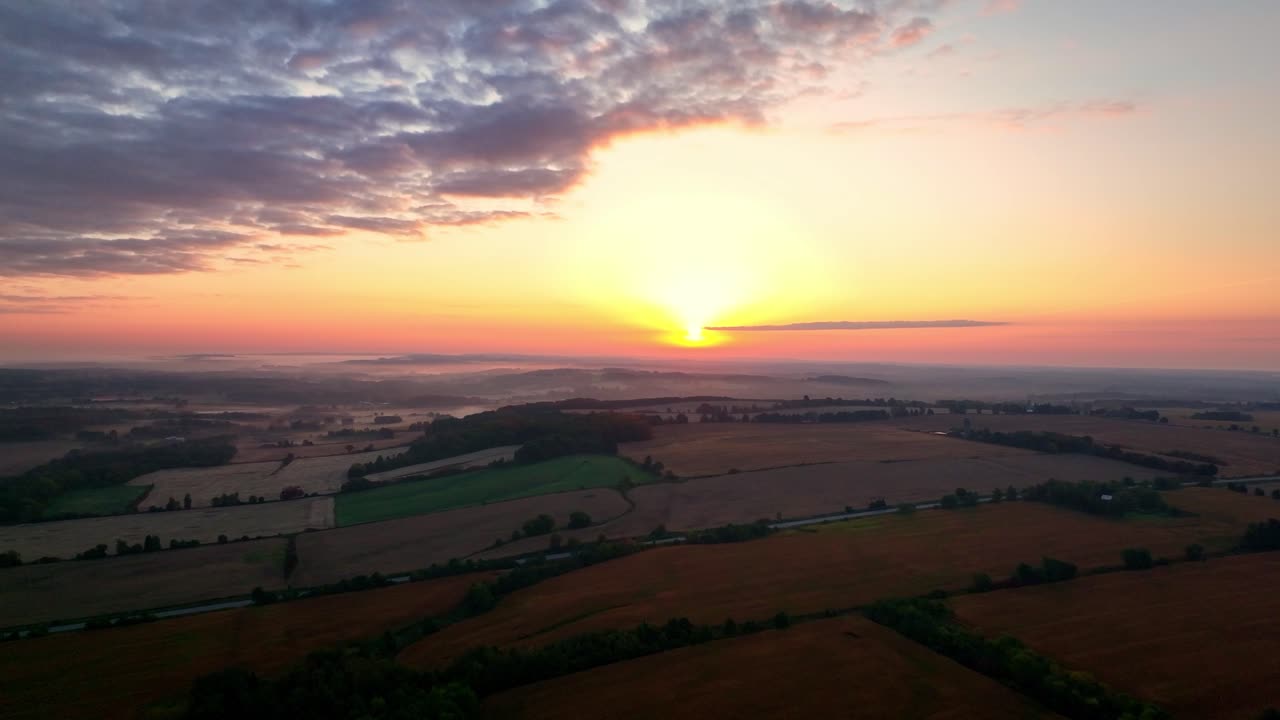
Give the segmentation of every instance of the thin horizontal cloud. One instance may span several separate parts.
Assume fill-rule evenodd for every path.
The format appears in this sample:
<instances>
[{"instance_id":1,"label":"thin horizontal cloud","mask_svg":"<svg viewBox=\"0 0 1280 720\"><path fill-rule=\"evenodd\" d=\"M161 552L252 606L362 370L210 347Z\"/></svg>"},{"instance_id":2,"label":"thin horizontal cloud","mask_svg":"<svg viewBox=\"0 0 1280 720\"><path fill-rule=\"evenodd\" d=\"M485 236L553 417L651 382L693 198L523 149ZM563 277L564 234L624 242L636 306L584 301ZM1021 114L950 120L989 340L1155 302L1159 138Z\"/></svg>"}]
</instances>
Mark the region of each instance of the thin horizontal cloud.
<instances>
[{"instance_id":1,"label":"thin horizontal cloud","mask_svg":"<svg viewBox=\"0 0 1280 720\"><path fill-rule=\"evenodd\" d=\"M860 330L939 328L963 328L997 326L1011 324L1006 322L955 319L951 320L917 321L823 321L794 323L771 325L752 325L707 327L706 330L726 332L800 331Z\"/></svg>"},{"instance_id":2,"label":"thin horizontal cloud","mask_svg":"<svg viewBox=\"0 0 1280 720\"><path fill-rule=\"evenodd\" d=\"M547 216L546 206L590 175L594 150L630 135L720 123L759 124L783 102L848 85L849 71L925 38L945 0L742 0L556 0L377 2L369 0L298 0L230 3L213 0L160 4L142 0L95 3L91 13L72 0L0 3L0 276L134 275L215 270L250 256L244 249L294 238L327 238L357 231L407 239L427 238L432 227L454 227Z\"/></svg>"},{"instance_id":3,"label":"thin horizontal cloud","mask_svg":"<svg viewBox=\"0 0 1280 720\"><path fill-rule=\"evenodd\" d=\"M1056 123L1077 120L1118 118L1132 115L1141 111L1139 104L1129 100L1096 99L1082 102L1063 102L1037 106L1011 107L981 112L894 116L847 121L831 125L828 130L840 134L878 130L897 132L939 131L952 126L965 126L1003 130L1019 131L1052 126Z\"/></svg>"},{"instance_id":4,"label":"thin horizontal cloud","mask_svg":"<svg viewBox=\"0 0 1280 720\"><path fill-rule=\"evenodd\" d=\"M30 294L0 294L0 314L14 315L59 314L81 309L87 306L99 306L144 299L140 297L112 295L52 295Z\"/></svg>"}]
</instances>

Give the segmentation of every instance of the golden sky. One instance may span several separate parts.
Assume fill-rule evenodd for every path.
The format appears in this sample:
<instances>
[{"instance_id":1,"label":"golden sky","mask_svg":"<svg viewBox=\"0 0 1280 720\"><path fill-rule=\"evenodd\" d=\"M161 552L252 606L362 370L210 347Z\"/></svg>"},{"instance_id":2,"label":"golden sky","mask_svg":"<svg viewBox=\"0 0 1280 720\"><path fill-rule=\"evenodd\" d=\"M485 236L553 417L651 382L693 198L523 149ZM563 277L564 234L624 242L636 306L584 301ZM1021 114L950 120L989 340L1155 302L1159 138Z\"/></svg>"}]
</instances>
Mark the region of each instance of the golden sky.
<instances>
[{"instance_id":1,"label":"golden sky","mask_svg":"<svg viewBox=\"0 0 1280 720\"><path fill-rule=\"evenodd\" d=\"M404 194L405 177L377 186L380 215L407 226L390 232L330 207L326 229L292 233L286 221L264 230L261 219L278 206L315 220L317 204L257 198L258 224L248 231L236 211L201 215L202 229L242 234L211 252L182 245L176 257L192 266L139 272L117 263L87 272L91 250L69 257L24 255L23 233L0 223L0 252L14 259L0 292L0 360L81 357L97 354L262 351L507 352L678 357L769 357L921 362L1280 369L1280 205L1274 198L1280 155L1272 126L1280 95L1259 70L1280 59L1263 27L1279 18L1271 5L1167 9L1162 2L1135 3L1160 19L1143 25L1135 8L1099 3L1066 20L1055 4L954 2L914 26L909 14L886 22L879 44L848 50L814 78L778 70L779 82L810 83L779 99L762 95L758 115L640 122L634 131L591 134L583 147L541 157L564 139L529 122L505 131L527 134L542 171L573 176L551 191L472 193L473 166L428 191L450 213L468 213L466 223L450 221ZM957 321L1000 323L987 326L841 330L711 331L702 328L824 322ZM45 244L135 236L91 229L71 239L44 219ZM462 162L433 146L430 163ZM68 188L61 197L78 211L84 209ZM151 242L172 228L153 225Z\"/></svg>"}]
</instances>

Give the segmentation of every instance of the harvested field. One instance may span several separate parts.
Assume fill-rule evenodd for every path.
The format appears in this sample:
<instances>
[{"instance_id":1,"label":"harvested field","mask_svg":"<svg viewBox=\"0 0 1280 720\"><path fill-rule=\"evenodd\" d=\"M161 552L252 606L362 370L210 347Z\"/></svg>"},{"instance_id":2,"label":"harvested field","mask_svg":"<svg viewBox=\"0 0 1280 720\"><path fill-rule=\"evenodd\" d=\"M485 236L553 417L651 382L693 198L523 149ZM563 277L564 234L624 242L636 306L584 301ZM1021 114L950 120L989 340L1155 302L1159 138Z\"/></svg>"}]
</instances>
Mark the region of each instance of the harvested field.
<instances>
[{"instance_id":1,"label":"harvested field","mask_svg":"<svg viewBox=\"0 0 1280 720\"><path fill-rule=\"evenodd\" d=\"M574 455L533 464L480 470L474 472L396 484L360 492L340 494L335 501L335 518L339 526L394 519L526 497L594 488L618 487L626 478L638 483L654 477L613 456Z\"/></svg>"},{"instance_id":2,"label":"harvested field","mask_svg":"<svg viewBox=\"0 0 1280 720\"><path fill-rule=\"evenodd\" d=\"M629 506L617 491L610 488L553 494L376 523L370 523L316 533L304 533L298 537L299 566L290 580L297 586L324 584L357 575L375 572L389 573L417 569L471 555L487 548L498 538L506 538L526 521L542 513L550 514L563 526L572 511L583 510L599 522L625 513Z\"/></svg>"},{"instance_id":3,"label":"harvested field","mask_svg":"<svg viewBox=\"0 0 1280 720\"><path fill-rule=\"evenodd\" d=\"M912 418L894 421L904 427L937 431L943 431L959 425L967 416L974 427L1008 432L1017 430L1048 431L1074 435L1088 435L1105 444L1120 445L1133 450L1156 454L1166 454L1170 451L1188 451L1214 456L1228 463L1220 469L1220 476L1229 477L1270 474L1280 470L1280 440L1261 434L1206 429L1143 421L1074 416L1030 415L938 415Z\"/></svg>"},{"instance_id":4,"label":"harvested field","mask_svg":"<svg viewBox=\"0 0 1280 720\"><path fill-rule=\"evenodd\" d=\"M1203 524L1215 523L1225 528L1243 528L1250 523L1264 521L1270 518L1280 518L1280 502L1268 496L1258 497L1250 494L1244 494L1230 491L1223 487L1204 488L1198 487L1188 487L1177 491L1163 493L1168 503L1188 512L1195 513ZM1237 533L1223 539L1223 550L1238 540L1241 533ZM1271 486L1265 486L1269 494Z\"/></svg>"},{"instance_id":5,"label":"harvested field","mask_svg":"<svg viewBox=\"0 0 1280 720\"><path fill-rule=\"evenodd\" d=\"M378 473L372 473L364 476L371 481L382 483L419 475L425 475L445 469L463 469L480 467L499 460L511 461L520 445L512 445L492 448L431 462L419 464Z\"/></svg>"},{"instance_id":6,"label":"harvested field","mask_svg":"<svg viewBox=\"0 0 1280 720\"><path fill-rule=\"evenodd\" d=\"M278 487L274 493L267 490L267 478L280 467L278 462L230 464L212 467L170 469L153 472L130 481L129 486L151 486L150 492L138 505L143 510L152 505L164 507L170 497L181 503L185 495L190 494L193 507L209 507L212 499L217 496L230 493L240 492L242 498L265 493L271 499L278 497Z\"/></svg>"},{"instance_id":7,"label":"harvested field","mask_svg":"<svg viewBox=\"0 0 1280 720\"><path fill-rule=\"evenodd\" d=\"M1055 717L1002 685L860 617L842 617L687 648L578 673L499 694L485 702L485 717L557 720L591 707L592 718L624 720L647 718L933 718L1022 718Z\"/></svg>"},{"instance_id":8,"label":"harvested field","mask_svg":"<svg viewBox=\"0 0 1280 720\"><path fill-rule=\"evenodd\" d=\"M283 586L283 564L286 539L268 539L93 560L31 565L0 570L0 606L4 607L3 625L10 625L80 618L102 614L146 609L246 594L256 586L271 588Z\"/></svg>"},{"instance_id":9,"label":"harvested field","mask_svg":"<svg viewBox=\"0 0 1280 720\"><path fill-rule=\"evenodd\" d=\"M83 447L83 443L70 440L46 440L42 441L18 442L8 442L0 444L0 477L18 475L40 465L63 456L71 450Z\"/></svg>"},{"instance_id":10,"label":"harvested field","mask_svg":"<svg viewBox=\"0 0 1280 720\"><path fill-rule=\"evenodd\" d=\"M1277 705L1277 686L1280 682L1280 658L1275 651L1280 639L1280 567L1280 553L1219 558L1203 563L1184 563L1143 572L1120 573L1084 578L1072 582L955 598L953 604L962 619L991 634L1009 633L1070 668L1088 671L1105 683L1158 703L1176 717L1254 719L1264 708Z\"/></svg>"},{"instance_id":11,"label":"harvested field","mask_svg":"<svg viewBox=\"0 0 1280 720\"><path fill-rule=\"evenodd\" d=\"M655 427L655 439L621 444L619 453L639 462L649 455L683 478L723 474L734 468L743 471L811 463L841 461L888 461L1004 457L1029 454L1020 449L966 442L943 436L901 430L897 421L863 423L790 425L765 423L696 423Z\"/></svg>"},{"instance_id":12,"label":"harvested field","mask_svg":"<svg viewBox=\"0 0 1280 720\"><path fill-rule=\"evenodd\" d=\"M132 719L142 706L184 693L195 678L227 666L240 666L265 674L278 673L310 652L349 640L362 639L456 607L471 584L484 579L483 575L466 575L367 591L315 598L264 607L253 607L165 620L137 626L46 637L7 644L0 656L0 676L5 686L0 694L0 715L7 718Z\"/></svg>"},{"instance_id":13,"label":"harvested field","mask_svg":"<svg viewBox=\"0 0 1280 720\"><path fill-rule=\"evenodd\" d=\"M318 497L284 502L151 513L147 512L94 518L0 526L0 548L18 551L24 559L32 560L45 556L67 558L101 543L113 548L117 538L132 544L142 542L147 534L158 535L165 547L171 539L190 540L212 543L223 533L230 538L269 536L294 533L307 529L321 529L333 526L333 497Z\"/></svg>"},{"instance_id":14,"label":"harvested field","mask_svg":"<svg viewBox=\"0 0 1280 720\"><path fill-rule=\"evenodd\" d=\"M1064 480L1119 480L1127 476L1142 479L1157 476L1152 470L1087 456L1022 454L1002 457L978 459L939 459L884 463L860 461L783 468L641 487L630 492L637 511L618 522L645 534L660 523L673 530L694 529L766 518L790 518L839 513L848 505L863 510L871 500L882 497L890 503L934 501L960 487L985 493L997 487L1027 486L1053 478ZM602 529L613 536L625 536L621 526Z\"/></svg>"},{"instance_id":15,"label":"harvested field","mask_svg":"<svg viewBox=\"0 0 1280 720\"><path fill-rule=\"evenodd\" d=\"M278 463L291 452L297 458L349 455L345 448L349 444L360 450L371 444L375 451L380 451L384 454L394 454L406 445L409 440L419 434L415 433L411 436L405 433L390 439L371 439L328 440L308 446L301 444L301 439L295 439L299 444L288 448L272 447L260 447L258 442L244 441L238 444L238 450L234 459L236 463L267 462Z\"/></svg>"},{"instance_id":16,"label":"harvested field","mask_svg":"<svg viewBox=\"0 0 1280 720\"><path fill-rule=\"evenodd\" d=\"M1076 563L1082 568L1119 564L1122 549L1144 545L1156 555L1179 556L1187 544L1231 531L1198 518L1181 518L1155 523L1111 520L1034 503L1006 503L956 511L924 510L911 516L893 515L818 526L818 530L789 532L760 541L721 545L664 547L580 571L510 595L492 613L457 624L407 649L403 658L412 665L431 666L476 645L537 644L591 630L631 626L643 621L662 622L672 616L687 616L698 622L720 622L727 616L738 618L768 617L780 609L799 614L855 606L886 597L921 594L937 588L958 589L968 585L975 571L1006 578L1020 561L1038 562L1044 554Z\"/></svg>"},{"instance_id":17,"label":"harvested field","mask_svg":"<svg viewBox=\"0 0 1280 720\"><path fill-rule=\"evenodd\" d=\"M194 507L209 507L213 498L222 494L239 493L243 500L254 494L275 501L284 487L299 486L308 494L333 494L338 492L352 464L371 461L386 453L376 452L300 458L283 467L277 462L236 463L212 467L171 469L150 473L130 481L130 485L152 485L153 489L138 507L145 508L151 505L164 506L170 497L181 501L186 493L191 495Z\"/></svg>"}]
</instances>

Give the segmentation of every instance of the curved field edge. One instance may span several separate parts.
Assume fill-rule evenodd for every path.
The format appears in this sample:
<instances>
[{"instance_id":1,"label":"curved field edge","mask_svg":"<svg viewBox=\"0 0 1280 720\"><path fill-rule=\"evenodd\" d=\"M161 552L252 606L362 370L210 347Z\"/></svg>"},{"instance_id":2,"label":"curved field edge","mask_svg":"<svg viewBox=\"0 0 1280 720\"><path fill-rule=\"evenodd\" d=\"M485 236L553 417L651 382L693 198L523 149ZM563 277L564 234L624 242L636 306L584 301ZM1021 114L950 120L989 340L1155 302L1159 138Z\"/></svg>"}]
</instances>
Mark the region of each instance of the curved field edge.
<instances>
[{"instance_id":1,"label":"curved field edge","mask_svg":"<svg viewBox=\"0 0 1280 720\"><path fill-rule=\"evenodd\" d=\"M335 519L338 527L396 519L549 494L597 488L612 488L645 482L654 478L625 460L610 456L575 455L527 465L492 468L421 480L405 481L369 490L337 495L335 505Z\"/></svg>"}]
</instances>

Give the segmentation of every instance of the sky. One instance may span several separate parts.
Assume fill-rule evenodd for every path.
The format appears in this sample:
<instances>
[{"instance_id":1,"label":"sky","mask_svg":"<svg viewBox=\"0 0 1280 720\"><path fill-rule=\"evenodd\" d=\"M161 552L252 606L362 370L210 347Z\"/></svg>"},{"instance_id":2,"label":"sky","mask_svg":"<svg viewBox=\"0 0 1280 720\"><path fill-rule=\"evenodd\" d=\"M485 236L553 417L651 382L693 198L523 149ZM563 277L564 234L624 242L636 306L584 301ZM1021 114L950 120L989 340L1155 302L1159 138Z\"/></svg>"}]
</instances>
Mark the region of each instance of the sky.
<instances>
[{"instance_id":1,"label":"sky","mask_svg":"<svg viewBox=\"0 0 1280 720\"><path fill-rule=\"evenodd\" d=\"M106 2L0 0L0 363L203 352L505 352L672 358L776 358L933 363L1280 369L1280 143L1277 139L1280 2L1167 0L1018 0L741 1L542 0Z\"/></svg>"}]
</instances>

